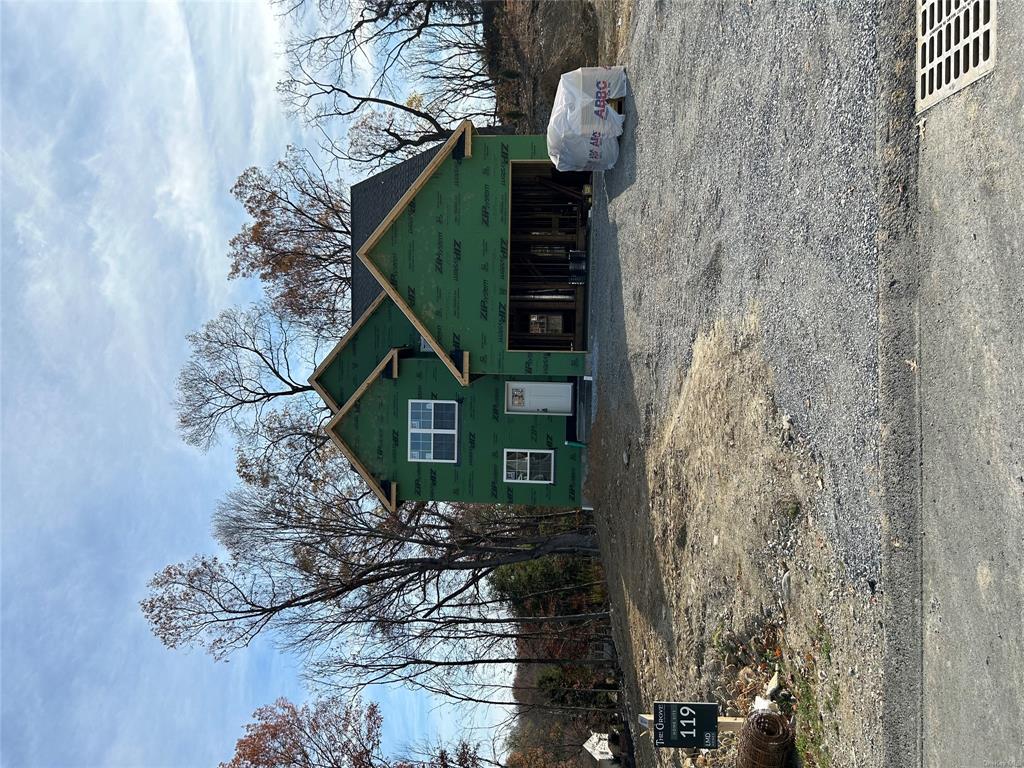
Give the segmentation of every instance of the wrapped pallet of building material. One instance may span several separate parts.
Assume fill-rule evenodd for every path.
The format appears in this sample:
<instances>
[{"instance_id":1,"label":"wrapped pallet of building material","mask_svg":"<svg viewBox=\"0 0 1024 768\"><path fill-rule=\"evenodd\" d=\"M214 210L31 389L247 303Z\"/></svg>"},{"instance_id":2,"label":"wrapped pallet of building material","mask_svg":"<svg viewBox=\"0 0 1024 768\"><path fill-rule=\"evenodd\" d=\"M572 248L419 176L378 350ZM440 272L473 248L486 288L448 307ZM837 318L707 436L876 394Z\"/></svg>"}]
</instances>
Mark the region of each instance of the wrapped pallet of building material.
<instances>
[{"instance_id":1,"label":"wrapped pallet of building material","mask_svg":"<svg viewBox=\"0 0 1024 768\"><path fill-rule=\"evenodd\" d=\"M624 67L584 67L561 76L547 130L547 142L549 157L559 171L588 171L607 170L613 167L618 158L618 137L622 134L624 118L608 102L626 96L627 81Z\"/></svg>"}]
</instances>

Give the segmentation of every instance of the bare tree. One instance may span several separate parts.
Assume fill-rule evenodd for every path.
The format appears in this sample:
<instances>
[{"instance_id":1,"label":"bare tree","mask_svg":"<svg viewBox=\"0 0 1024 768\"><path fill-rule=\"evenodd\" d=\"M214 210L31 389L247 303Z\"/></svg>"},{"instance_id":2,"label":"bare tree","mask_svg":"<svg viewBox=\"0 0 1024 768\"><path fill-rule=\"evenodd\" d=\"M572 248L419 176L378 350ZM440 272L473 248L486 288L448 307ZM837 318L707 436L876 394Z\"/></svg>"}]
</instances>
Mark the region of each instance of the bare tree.
<instances>
[{"instance_id":1,"label":"bare tree","mask_svg":"<svg viewBox=\"0 0 1024 768\"><path fill-rule=\"evenodd\" d=\"M232 761L220 764L220 768L480 768L485 762L474 745L462 740L451 748L439 746L416 756L398 759L386 757L381 748L381 728L383 719L376 704L363 705L358 699L346 700L339 697L324 697L299 706L284 698L256 710L253 721L247 725L245 735L238 740Z\"/></svg>"},{"instance_id":2,"label":"bare tree","mask_svg":"<svg viewBox=\"0 0 1024 768\"><path fill-rule=\"evenodd\" d=\"M322 486L276 490L245 485L230 495L215 515L215 533L230 555L229 561L206 557L166 568L151 581L151 596L141 604L158 637L169 647L198 644L220 659L248 643L267 628L274 628L281 643L311 654L311 675L333 679L338 686L357 688L370 683L399 683L451 687L476 685L476 673L488 665L512 665L522 662L608 665L608 659L580 657L579 649L565 643L567 627L598 619L603 610L587 612L517 630L514 617L486 592L485 578L499 566L559 554L595 554L597 544L591 526L545 533L539 519L531 521L526 513L466 514L439 504L409 504L392 513L374 504L359 504L343 481L325 478ZM528 638L542 654L524 659L517 649Z\"/></svg>"},{"instance_id":3,"label":"bare tree","mask_svg":"<svg viewBox=\"0 0 1024 768\"><path fill-rule=\"evenodd\" d=\"M176 404L179 427L186 442L204 449L210 448L224 429L236 435L256 439L263 428L268 414L286 399L306 398L304 408L312 413L318 410L317 401L309 395L313 390L304 380L319 341L303 327L267 305L258 304L245 309L229 308L186 338L192 351L178 378Z\"/></svg>"},{"instance_id":4,"label":"bare tree","mask_svg":"<svg viewBox=\"0 0 1024 768\"><path fill-rule=\"evenodd\" d=\"M290 75L280 84L280 90L293 108L319 129L324 138L323 147L338 160L378 167L399 161L416 150L445 139L459 122L467 118L488 126L497 123L494 83L488 71L488 56L482 28L485 4L479 0L323 0L315 5L297 0L279 4L295 17L311 11L316 17L315 32L298 34L288 45ZM335 131L336 120L343 130Z\"/></svg>"},{"instance_id":5,"label":"bare tree","mask_svg":"<svg viewBox=\"0 0 1024 768\"><path fill-rule=\"evenodd\" d=\"M303 397L263 413L258 426L237 437L235 448L237 475L244 483L265 488L273 485L292 488L323 482L325 477L343 478L347 481L357 482L349 466L323 429L330 416L328 410L318 406L314 398Z\"/></svg>"},{"instance_id":6,"label":"bare tree","mask_svg":"<svg viewBox=\"0 0 1024 768\"><path fill-rule=\"evenodd\" d=\"M232 191L252 219L230 242L231 277L259 277L275 311L315 329L320 335L339 337L347 327L352 265L350 208L347 188L341 181L329 176L310 151L289 147L284 158L267 171L253 166L241 174Z\"/></svg>"}]
</instances>

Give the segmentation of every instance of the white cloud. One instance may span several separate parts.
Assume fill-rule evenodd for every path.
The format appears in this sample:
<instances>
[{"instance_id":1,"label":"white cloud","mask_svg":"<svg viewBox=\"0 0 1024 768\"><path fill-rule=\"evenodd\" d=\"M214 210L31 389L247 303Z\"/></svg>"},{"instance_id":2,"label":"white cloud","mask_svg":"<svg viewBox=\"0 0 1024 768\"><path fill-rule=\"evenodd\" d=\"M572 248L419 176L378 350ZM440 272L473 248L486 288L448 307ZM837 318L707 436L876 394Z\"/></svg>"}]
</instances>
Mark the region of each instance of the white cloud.
<instances>
[{"instance_id":1,"label":"white cloud","mask_svg":"<svg viewBox=\"0 0 1024 768\"><path fill-rule=\"evenodd\" d=\"M57 193L58 185L53 165L54 139L48 138L39 143L32 141L12 152L9 139L3 151L4 204L10 206L13 200L23 200L23 205L13 216L14 243L6 243L4 250L9 259L15 247L22 257L21 264L27 276L22 299L26 306L33 308L33 321L45 326L49 335L54 335L70 323L64 298L77 289L78 277L73 269L54 269L49 255L62 247L63 210ZM11 137L12 127L8 119L7 136ZM14 134L19 126L15 123Z\"/></svg>"},{"instance_id":2,"label":"white cloud","mask_svg":"<svg viewBox=\"0 0 1024 768\"><path fill-rule=\"evenodd\" d=\"M59 761L103 765L207 764L226 758L252 710L282 694L300 698L294 665L264 645L216 668L201 654L172 653L158 647L136 606L145 579L163 565L213 547L208 533L209 511L230 480L230 450L203 457L182 448L172 426L173 379L183 360L183 335L252 288L226 282L226 242L242 223L242 213L227 191L245 166L272 164L291 140L305 143L285 120L275 89L282 64L267 53L282 46L279 24L267 4L105 4L5 5L3 30L3 426L3 711L5 764L56 765ZM404 691L384 715L411 740L444 725L447 719Z\"/></svg>"},{"instance_id":3,"label":"white cloud","mask_svg":"<svg viewBox=\"0 0 1024 768\"><path fill-rule=\"evenodd\" d=\"M231 456L227 449L203 458L182 448L173 430L172 385L184 352L183 335L250 289L227 281L226 243L243 217L227 191L242 167L273 160L292 136L273 95L256 94L275 70L260 42L271 34L263 7L233 3L183 8L172 4L25 4L4 7L3 42L3 559L3 681L4 763L14 765L196 765L226 758L251 711L281 694L298 695L294 669L265 647L216 668L204 656L166 652L152 638L136 605L146 577L164 564L213 547L208 532L210 509L230 482Z\"/></svg>"},{"instance_id":4,"label":"white cloud","mask_svg":"<svg viewBox=\"0 0 1024 768\"><path fill-rule=\"evenodd\" d=\"M279 145L281 133L279 123L283 108L283 102L277 91L277 84L285 76L284 51L286 37L285 20L279 18L270 3L258 3L248 11L251 15L248 19L250 26L249 32L253 46L277 55L249 59L245 71L245 79L250 93L253 118L251 124L250 143L260 157L276 157L282 153L283 147Z\"/></svg>"}]
</instances>

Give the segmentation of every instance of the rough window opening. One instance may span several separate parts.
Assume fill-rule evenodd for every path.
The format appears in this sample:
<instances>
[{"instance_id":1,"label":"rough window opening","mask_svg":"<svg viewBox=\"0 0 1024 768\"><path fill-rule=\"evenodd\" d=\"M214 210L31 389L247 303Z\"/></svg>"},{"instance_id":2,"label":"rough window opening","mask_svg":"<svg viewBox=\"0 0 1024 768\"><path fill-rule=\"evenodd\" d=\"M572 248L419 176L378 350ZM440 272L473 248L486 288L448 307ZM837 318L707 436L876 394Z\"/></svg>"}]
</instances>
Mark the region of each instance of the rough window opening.
<instances>
[{"instance_id":1,"label":"rough window opening","mask_svg":"<svg viewBox=\"0 0 1024 768\"><path fill-rule=\"evenodd\" d=\"M996 25L996 0L919 0L916 95L916 111L919 113L992 71L995 61Z\"/></svg>"}]
</instances>

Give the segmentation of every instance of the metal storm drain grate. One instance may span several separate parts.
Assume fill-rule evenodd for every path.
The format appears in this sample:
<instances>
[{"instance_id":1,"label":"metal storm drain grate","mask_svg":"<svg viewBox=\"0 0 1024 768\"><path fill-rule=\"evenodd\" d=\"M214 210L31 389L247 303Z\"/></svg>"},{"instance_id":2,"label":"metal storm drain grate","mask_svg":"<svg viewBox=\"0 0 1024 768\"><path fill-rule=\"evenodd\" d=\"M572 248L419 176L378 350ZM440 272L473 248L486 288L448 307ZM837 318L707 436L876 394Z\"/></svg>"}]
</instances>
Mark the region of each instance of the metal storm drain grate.
<instances>
[{"instance_id":1,"label":"metal storm drain grate","mask_svg":"<svg viewBox=\"0 0 1024 768\"><path fill-rule=\"evenodd\" d=\"M995 61L996 29L996 0L918 0L918 51L916 112L921 112L992 71Z\"/></svg>"}]
</instances>

